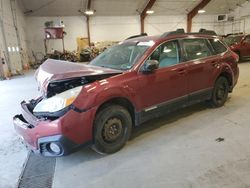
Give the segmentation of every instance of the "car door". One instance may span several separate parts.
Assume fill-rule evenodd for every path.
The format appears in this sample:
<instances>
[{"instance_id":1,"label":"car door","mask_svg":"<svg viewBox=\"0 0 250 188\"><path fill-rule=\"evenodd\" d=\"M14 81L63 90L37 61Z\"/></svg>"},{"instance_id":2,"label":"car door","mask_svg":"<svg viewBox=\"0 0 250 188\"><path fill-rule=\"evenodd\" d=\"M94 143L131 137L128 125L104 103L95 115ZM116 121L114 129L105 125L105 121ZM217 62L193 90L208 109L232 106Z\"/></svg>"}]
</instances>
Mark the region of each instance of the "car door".
<instances>
[{"instance_id":1,"label":"car door","mask_svg":"<svg viewBox=\"0 0 250 188\"><path fill-rule=\"evenodd\" d=\"M242 40L241 55L244 57L250 57L250 35L247 35L243 41Z\"/></svg>"},{"instance_id":2,"label":"car door","mask_svg":"<svg viewBox=\"0 0 250 188\"><path fill-rule=\"evenodd\" d=\"M174 40L162 44L149 56L148 60L155 60L159 61L159 68L153 72L147 74L140 72L138 74L138 79L140 87L137 91L137 95L140 102L140 106L142 113L147 114L145 118L149 119L153 116L154 117L183 105L187 102L187 65L180 62L180 49L178 41Z\"/></svg>"},{"instance_id":3,"label":"car door","mask_svg":"<svg viewBox=\"0 0 250 188\"><path fill-rule=\"evenodd\" d=\"M187 38L189 39L184 39L180 42L182 42L184 56L187 64L188 64L187 71L187 88L189 95L189 103L195 103L201 101L205 99L211 94L212 88L210 80L211 79L213 75L217 65L219 62L219 58L215 56L213 56L212 52L209 47L209 43L208 43L207 39L199 38Z\"/></svg>"}]
</instances>

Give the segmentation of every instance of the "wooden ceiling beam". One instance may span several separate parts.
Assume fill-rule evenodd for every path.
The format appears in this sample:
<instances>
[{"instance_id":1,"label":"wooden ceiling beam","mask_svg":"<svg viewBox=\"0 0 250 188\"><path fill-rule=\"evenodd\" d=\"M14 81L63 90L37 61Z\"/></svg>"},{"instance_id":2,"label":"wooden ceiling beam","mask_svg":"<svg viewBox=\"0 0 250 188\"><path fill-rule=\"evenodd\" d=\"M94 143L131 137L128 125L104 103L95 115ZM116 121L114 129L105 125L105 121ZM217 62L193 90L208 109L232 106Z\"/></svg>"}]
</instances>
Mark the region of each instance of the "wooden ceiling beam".
<instances>
[{"instance_id":1,"label":"wooden ceiling beam","mask_svg":"<svg viewBox=\"0 0 250 188\"><path fill-rule=\"evenodd\" d=\"M192 19L197 15L199 10L204 8L211 0L202 0L199 4L190 11L187 16L187 32L191 32L192 28Z\"/></svg>"},{"instance_id":2,"label":"wooden ceiling beam","mask_svg":"<svg viewBox=\"0 0 250 188\"><path fill-rule=\"evenodd\" d=\"M87 3L87 10L90 10L91 8L91 0L88 0Z\"/></svg>"},{"instance_id":3,"label":"wooden ceiling beam","mask_svg":"<svg viewBox=\"0 0 250 188\"><path fill-rule=\"evenodd\" d=\"M144 27L144 21L147 15L147 10L150 10L153 6L155 4L156 0L148 0L148 1L145 7L142 11L140 15L141 29L141 33L144 33L145 28Z\"/></svg>"}]
</instances>

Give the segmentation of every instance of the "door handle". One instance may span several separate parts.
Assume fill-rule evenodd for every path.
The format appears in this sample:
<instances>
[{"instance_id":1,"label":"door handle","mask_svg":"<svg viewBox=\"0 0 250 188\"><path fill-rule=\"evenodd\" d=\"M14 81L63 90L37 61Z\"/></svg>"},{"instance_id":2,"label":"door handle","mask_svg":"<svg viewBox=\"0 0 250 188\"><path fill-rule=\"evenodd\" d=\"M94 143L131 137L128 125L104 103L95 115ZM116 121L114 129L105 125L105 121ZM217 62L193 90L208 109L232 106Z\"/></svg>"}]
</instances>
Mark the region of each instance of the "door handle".
<instances>
[{"instance_id":1,"label":"door handle","mask_svg":"<svg viewBox=\"0 0 250 188\"><path fill-rule=\"evenodd\" d=\"M178 74L182 75L186 73L186 70L184 69L180 69L176 71L178 72Z\"/></svg>"},{"instance_id":2,"label":"door handle","mask_svg":"<svg viewBox=\"0 0 250 188\"><path fill-rule=\"evenodd\" d=\"M219 66L218 65L218 61L212 61L210 64L215 67Z\"/></svg>"}]
</instances>

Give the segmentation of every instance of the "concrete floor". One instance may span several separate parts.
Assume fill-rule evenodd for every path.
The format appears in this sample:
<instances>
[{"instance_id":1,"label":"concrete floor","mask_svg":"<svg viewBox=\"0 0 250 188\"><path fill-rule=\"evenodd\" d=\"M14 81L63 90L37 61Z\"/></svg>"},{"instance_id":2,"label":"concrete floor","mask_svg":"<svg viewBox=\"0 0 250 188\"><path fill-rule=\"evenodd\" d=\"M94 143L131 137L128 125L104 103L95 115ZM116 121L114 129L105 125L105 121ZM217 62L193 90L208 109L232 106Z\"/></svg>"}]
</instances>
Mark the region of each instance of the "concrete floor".
<instances>
[{"instance_id":1,"label":"concrete floor","mask_svg":"<svg viewBox=\"0 0 250 188\"><path fill-rule=\"evenodd\" d=\"M99 187L106 188L117 187L121 188L134 187L155 187L188 188L192 187L203 188L242 188L250 187L250 149L249 145L250 141L250 118L249 114L250 106L250 63L244 62L239 65L241 72L239 82L233 93L224 107L217 109L211 109L202 104L199 104L179 111L166 117L146 123L141 127L135 129L131 139L124 149L112 155L102 156L87 148L66 157L57 158L53 187L57 188L80 187ZM0 102L1 117L0 126L1 135L0 140L0 188L12 187L16 182L26 155L26 150L20 143L12 127L11 119L13 114L19 112L19 101L30 98L36 95L36 86L32 76L29 74L26 76L8 81L0 82L1 97ZM220 143L215 140L220 137L226 139Z\"/></svg>"},{"instance_id":2,"label":"concrete floor","mask_svg":"<svg viewBox=\"0 0 250 188\"><path fill-rule=\"evenodd\" d=\"M20 102L25 99L27 100L32 98L38 95L37 86L35 80L33 76L35 72L29 72L24 76L20 76L14 77L10 80L0 81L0 134L1 132L0 141L0 188L10 188L15 186L17 182L23 166L25 160L27 156L27 151L21 142L21 140L17 136L13 127L12 121L12 117L16 114L20 113Z\"/></svg>"}]
</instances>

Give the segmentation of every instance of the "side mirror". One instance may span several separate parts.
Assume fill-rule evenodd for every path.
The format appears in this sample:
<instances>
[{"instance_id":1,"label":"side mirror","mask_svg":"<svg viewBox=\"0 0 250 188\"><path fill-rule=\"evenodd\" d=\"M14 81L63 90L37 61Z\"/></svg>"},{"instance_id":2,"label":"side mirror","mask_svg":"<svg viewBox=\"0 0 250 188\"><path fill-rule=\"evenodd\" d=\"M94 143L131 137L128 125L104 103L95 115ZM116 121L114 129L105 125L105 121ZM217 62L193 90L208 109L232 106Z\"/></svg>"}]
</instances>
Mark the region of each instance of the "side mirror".
<instances>
[{"instance_id":1,"label":"side mirror","mask_svg":"<svg viewBox=\"0 0 250 188\"><path fill-rule=\"evenodd\" d=\"M143 73L150 73L159 68L159 61L155 60L147 60L144 64L142 70Z\"/></svg>"}]
</instances>

